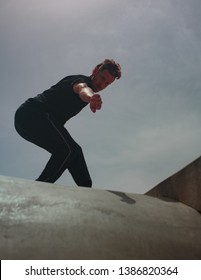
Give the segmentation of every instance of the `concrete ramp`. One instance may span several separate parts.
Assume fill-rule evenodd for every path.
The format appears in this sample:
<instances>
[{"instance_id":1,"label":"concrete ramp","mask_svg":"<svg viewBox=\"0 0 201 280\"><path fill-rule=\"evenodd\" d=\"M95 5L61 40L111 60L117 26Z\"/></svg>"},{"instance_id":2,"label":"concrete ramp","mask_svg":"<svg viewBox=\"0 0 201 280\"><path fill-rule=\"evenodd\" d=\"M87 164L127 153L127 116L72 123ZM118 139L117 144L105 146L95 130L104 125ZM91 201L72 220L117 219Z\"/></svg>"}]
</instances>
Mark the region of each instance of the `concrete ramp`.
<instances>
[{"instance_id":1,"label":"concrete ramp","mask_svg":"<svg viewBox=\"0 0 201 280\"><path fill-rule=\"evenodd\" d=\"M201 259L201 216L198 211L177 201L169 201L145 195L133 194L102 190L81 188L70 188L51 184L0 176L0 259L96 259Z\"/></svg>"},{"instance_id":2,"label":"concrete ramp","mask_svg":"<svg viewBox=\"0 0 201 280\"><path fill-rule=\"evenodd\" d=\"M174 199L184 203L192 207L201 212L201 157L200 157L188 165L178 172L174 174L156 186L145 194L156 197L166 197Z\"/></svg>"}]
</instances>

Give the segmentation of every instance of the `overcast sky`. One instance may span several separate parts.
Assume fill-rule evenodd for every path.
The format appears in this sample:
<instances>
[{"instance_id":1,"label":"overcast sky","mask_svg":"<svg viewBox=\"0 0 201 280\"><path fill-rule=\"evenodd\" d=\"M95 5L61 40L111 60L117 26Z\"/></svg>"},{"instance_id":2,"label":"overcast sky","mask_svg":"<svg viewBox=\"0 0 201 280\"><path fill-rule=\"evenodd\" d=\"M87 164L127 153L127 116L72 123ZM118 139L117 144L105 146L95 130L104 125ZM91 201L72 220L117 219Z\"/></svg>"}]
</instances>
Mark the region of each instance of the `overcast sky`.
<instances>
[{"instance_id":1,"label":"overcast sky","mask_svg":"<svg viewBox=\"0 0 201 280\"><path fill-rule=\"evenodd\" d=\"M103 100L102 110L93 115L88 107L65 125L75 140L82 146L95 188L138 193L144 193L200 156L201 142L201 0L195 0L52 0L0 0L0 94L1 98L0 107L0 174L4 175L29 179L36 179L41 172L50 156L47 152L21 138L14 129L13 120L15 111L22 102L48 88L67 75L76 74L90 75L94 66L106 58L112 58L122 65L122 77L101 93ZM68 186L76 185L67 170L56 183Z\"/></svg>"}]
</instances>

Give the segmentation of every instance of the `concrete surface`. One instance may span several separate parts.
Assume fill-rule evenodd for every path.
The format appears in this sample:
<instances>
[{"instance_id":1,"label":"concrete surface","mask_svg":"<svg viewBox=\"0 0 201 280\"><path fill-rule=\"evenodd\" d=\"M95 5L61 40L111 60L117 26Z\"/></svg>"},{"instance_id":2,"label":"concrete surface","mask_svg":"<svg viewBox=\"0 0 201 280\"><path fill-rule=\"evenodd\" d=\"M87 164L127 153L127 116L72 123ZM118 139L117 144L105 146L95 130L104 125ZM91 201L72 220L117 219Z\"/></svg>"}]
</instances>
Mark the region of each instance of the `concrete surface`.
<instances>
[{"instance_id":1,"label":"concrete surface","mask_svg":"<svg viewBox=\"0 0 201 280\"><path fill-rule=\"evenodd\" d=\"M132 194L111 191L81 188L70 188L56 185L0 176L0 259L121 259L201 259L201 214L194 209L176 201L168 201L146 195Z\"/></svg>"},{"instance_id":2,"label":"concrete surface","mask_svg":"<svg viewBox=\"0 0 201 280\"><path fill-rule=\"evenodd\" d=\"M201 212L201 157L200 157L194 161L175 174L171 176L146 193L148 195L156 197L169 197L184 203L192 207Z\"/></svg>"}]
</instances>

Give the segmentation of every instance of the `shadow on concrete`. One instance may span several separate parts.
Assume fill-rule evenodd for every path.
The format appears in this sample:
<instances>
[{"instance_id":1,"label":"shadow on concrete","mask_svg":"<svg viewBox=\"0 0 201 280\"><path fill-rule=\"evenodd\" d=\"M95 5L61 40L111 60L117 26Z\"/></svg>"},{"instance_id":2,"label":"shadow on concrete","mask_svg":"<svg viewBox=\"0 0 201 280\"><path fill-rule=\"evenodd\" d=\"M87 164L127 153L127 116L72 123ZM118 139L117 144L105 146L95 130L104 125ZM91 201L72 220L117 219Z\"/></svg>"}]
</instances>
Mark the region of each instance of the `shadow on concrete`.
<instances>
[{"instance_id":1,"label":"shadow on concrete","mask_svg":"<svg viewBox=\"0 0 201 280\"><path fill-rule=\"evenodd\" d=\"M134 204L137 202L135 200L131 198L126 194L122 192L112 191L107 191L114 194L120 197L122 202L124 202L128 204Z\"/></svg>"}]
</instances>

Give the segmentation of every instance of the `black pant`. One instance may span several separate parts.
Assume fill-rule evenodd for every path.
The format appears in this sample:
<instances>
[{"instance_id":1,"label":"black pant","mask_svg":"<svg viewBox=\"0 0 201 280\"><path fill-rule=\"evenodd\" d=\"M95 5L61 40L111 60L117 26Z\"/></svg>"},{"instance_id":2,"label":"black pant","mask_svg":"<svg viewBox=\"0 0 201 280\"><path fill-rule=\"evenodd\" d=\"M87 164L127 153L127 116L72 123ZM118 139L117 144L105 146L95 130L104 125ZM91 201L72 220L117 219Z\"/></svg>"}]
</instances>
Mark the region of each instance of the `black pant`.
<instances>
[{"instance_id":1,"label":"black pant","mask_svg":"<svg viewBox=\"0 0 201 280\"><path fill-rule=\"evenodd\" d=\"M59 123L48 111L44 109L42 104L32 103L26 103L21 106L17 109L15 116L15 127L18 133L25 139L43 148L49 152L51 156L46 166L39 177L38 177L37 181L50 182L55 182L62 174L67 168L78 186L91 187L92 183L90 176L84 157L81 147L75 142L69 133L62 124Z\"/></svg>"}]
</instances>

